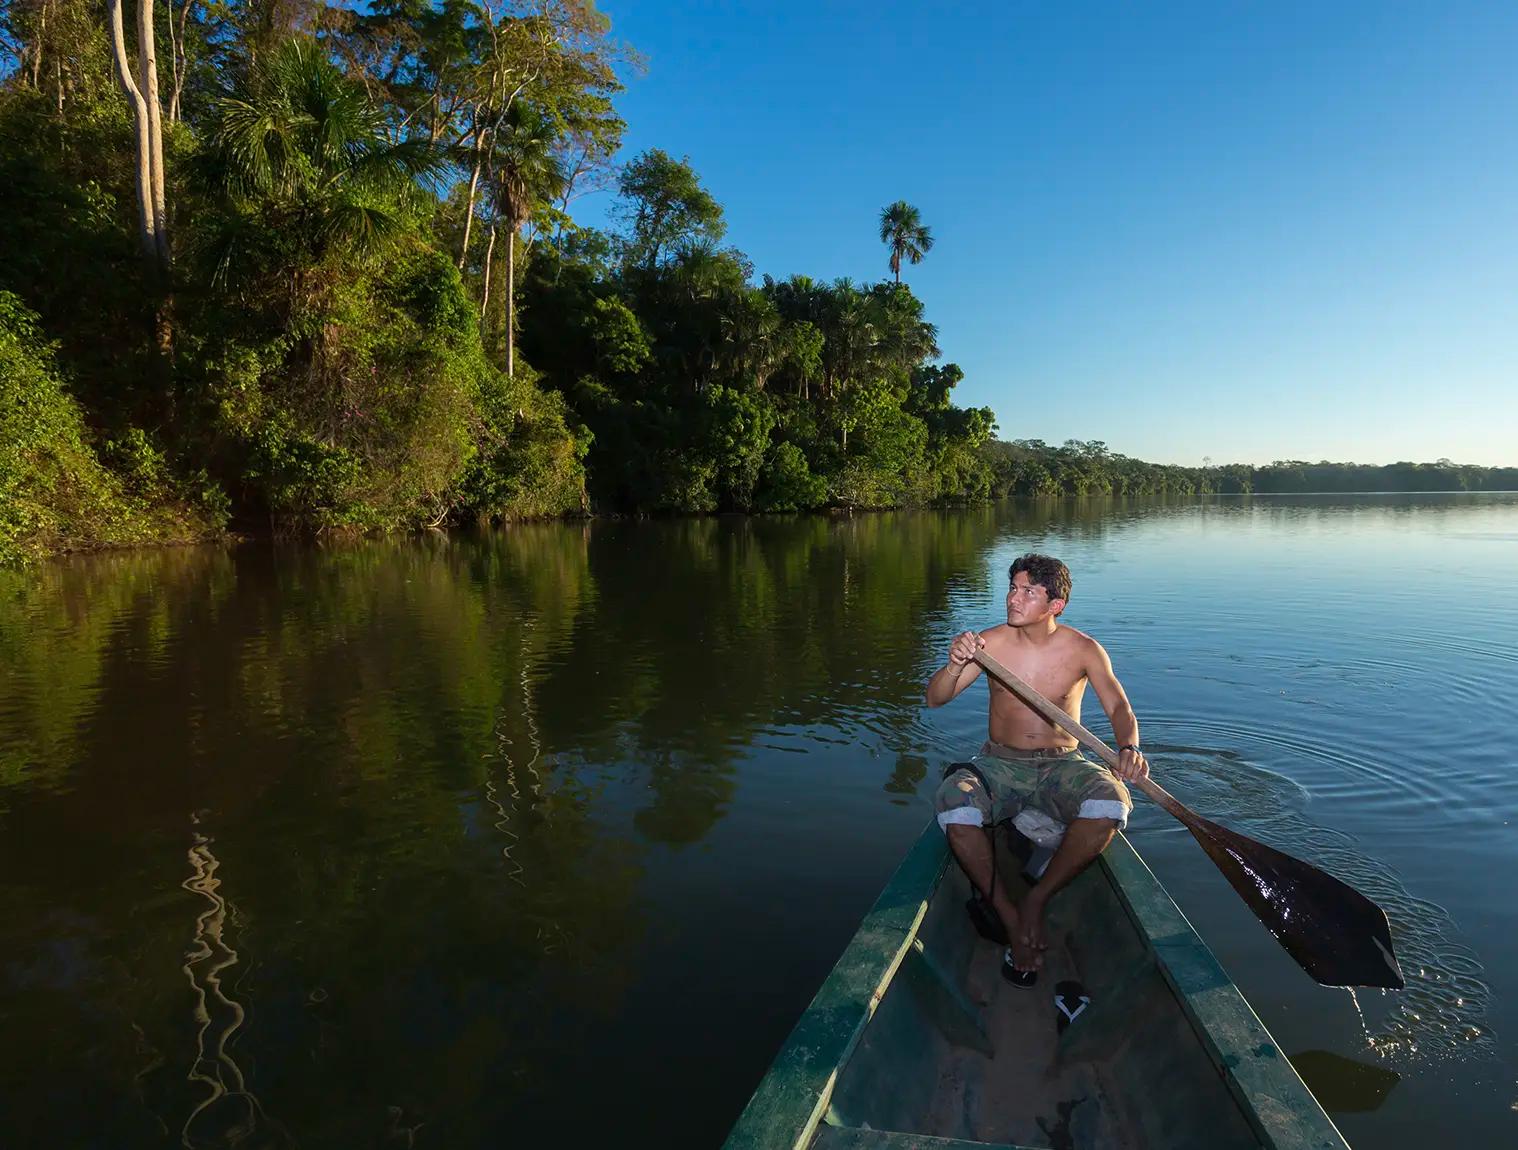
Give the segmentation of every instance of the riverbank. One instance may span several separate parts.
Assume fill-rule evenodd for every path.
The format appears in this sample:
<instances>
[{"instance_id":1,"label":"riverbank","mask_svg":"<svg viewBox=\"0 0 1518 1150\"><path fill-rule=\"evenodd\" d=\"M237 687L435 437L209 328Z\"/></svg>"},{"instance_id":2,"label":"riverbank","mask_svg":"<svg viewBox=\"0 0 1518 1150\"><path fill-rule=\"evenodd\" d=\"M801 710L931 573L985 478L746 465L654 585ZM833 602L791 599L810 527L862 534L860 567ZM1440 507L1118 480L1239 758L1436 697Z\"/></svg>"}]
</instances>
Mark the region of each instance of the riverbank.
<instances>
[{"instance_id":1,"label":"riverbank","mask_svg":"<svg viewBox=\"0 0 1518 1150\"><path fill-rule=\"evenodd\" d=\"M1295 497L1329 500L1373 496L1434 500L1463 496L1502 496L1518 493L1517 482L1513 486L1479 490L1415 489L1280 491L1227 492L1212 490L1163 495L1053 492L1040 495L1020 495L1009 492L997 498L937 505L931 508L865 508L835 506L802 512L665 514L594 513L445 525L447 530L489 530L495 527L577 521L592 524L746 519L760 521L810 516L825 520L858 516L883 516L895 511L931 510L943 513L961 512L1008 500L1039 506L1076 519L1099 518L1123 507L1182 506L1192 500L1240 495L1289 500ZM146 536L133 539L98 539L22 550L13 543L0 567L24 565L41 559L103 552L218 543L235 546L260 542L344 539L352 542L368 536L385 535L399 537L439 531L439 527L397 529L387 532L335 528L316 532L282 532L245 527L235 530L202 522L199 534L170 534L157 538ZM172 506L158 509L160 515L184 515L184 510ZM1489 478L1499 482L1504 473L1493 469Z\"/></svg>"}]
</instances>

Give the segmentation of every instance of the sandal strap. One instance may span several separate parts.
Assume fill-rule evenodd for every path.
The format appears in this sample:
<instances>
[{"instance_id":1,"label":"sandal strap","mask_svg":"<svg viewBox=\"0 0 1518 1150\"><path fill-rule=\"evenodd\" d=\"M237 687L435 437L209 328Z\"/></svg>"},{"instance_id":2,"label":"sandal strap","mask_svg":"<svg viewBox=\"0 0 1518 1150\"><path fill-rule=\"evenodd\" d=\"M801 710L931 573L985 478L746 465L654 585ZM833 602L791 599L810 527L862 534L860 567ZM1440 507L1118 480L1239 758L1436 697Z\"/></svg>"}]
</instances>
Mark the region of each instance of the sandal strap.
<instances>
[{"instance_id":1,"label":"sandal strap","mask_svg":"<svg viewBox=\"0 0 1518 1150\"><path fill-rule=\"evenodd\" d=\"M1090 1004L1090 997L1083 995L1078 998L1079 1005L1072 1011L1066 1005L1061 996L1056 996L1055 1001L1056 1008L1072 1023Z\"/></svg>"}]
</instances>

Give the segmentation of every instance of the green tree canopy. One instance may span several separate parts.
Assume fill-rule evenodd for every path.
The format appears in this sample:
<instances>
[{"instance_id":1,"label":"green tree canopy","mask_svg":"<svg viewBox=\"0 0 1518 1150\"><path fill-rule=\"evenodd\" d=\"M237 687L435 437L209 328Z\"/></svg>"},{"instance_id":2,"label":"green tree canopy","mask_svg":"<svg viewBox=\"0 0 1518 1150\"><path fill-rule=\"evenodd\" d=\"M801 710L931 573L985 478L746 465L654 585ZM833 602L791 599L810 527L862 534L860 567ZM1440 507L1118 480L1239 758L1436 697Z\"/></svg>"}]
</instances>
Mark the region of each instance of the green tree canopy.
<instances>
[{"instance_id":1,"label":"green tree canopy","mask_svg":"<svg viewBox=\"0 0 1518 1150\"><path fill-rule=\"evenodd\" d=\"M623 171L618 184L622 200L616 213L624 228L623 238L628 266L650 271L674 259L682 248L704 242L714 244L722 239L726 227L721 206L700 182L688 159L676 160L657 147L639 154Z\"/></svg>"}]
</instances>

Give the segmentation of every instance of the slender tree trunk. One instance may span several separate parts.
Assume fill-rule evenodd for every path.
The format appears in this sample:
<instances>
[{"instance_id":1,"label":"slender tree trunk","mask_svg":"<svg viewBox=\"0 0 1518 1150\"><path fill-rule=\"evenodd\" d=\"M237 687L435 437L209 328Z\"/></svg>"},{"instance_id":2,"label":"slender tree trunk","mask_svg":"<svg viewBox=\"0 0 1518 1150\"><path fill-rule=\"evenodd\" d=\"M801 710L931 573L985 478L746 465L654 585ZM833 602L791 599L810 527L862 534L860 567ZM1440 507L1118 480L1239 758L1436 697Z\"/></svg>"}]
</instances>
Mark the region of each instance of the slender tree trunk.
<instances>
[{"instance_id":1,"label":"slender tree trunk","mask_svg":"<svg viewBox=\"0 0 1518 1150\"><path fill-rule=\"evenodd\" d=\"M47 26L47 20L50 4L44 0L40 13L38 26L31 64L31 84L34 89L40 91L40 78L43 56L43 48Z\"/></svg>"},{"instance_id":2,"label":"slender tree trunk","mask_svg":"<svg viewBox=\"0 0 1518 1150\"><path fill-rule=\"evenodd\" d=\"M170 42L170 91L167 115L170 123L177 123L177 113L181 79L180 75L181 43L179 31L175 19L174 0L165 0L167 13L166 25ZM181 0L181 13L188 10L189 0Z\"/></svg>"},{"instance_id":3,"label":"slender tree trunk","mask_svg":"<svg viewBox=\"0 0 1518 1150\"><path fill-rule=\"evenodd\" d=\"M150 177L155 225L154 238L158 264L162 267L168 267L169 257L165 178L163 152L161 106L159 97L153 10L153 0L138 0L138 26L141 97L146 109L149 140Z\"/></svg>"},{"instance_id":4,"label":"slender tree trunk","mask_svg":"<svg viewBox=\"0 0 1518 1150\"><path fill-rule=\"evenodd\" d=\"M445 71L440 70L431 93L429 104L428 131L430 144L436 147L445 119L443 88L447 78Z\"/></svg>"},{"instance_id":5,"label":"slender tree trunk","mask_svg":"<svg viewBox=\"0 0 1518 1150\"><path fill-rule=\"evenodd\" d=\"M168 24L171 40L172 81L168 115L171 123L179 123L181 116L181 101L188 66L187 47L187 23L194 0L183 0L178 17L177 29L172 6L173 0L168 0L169 19Z\"/></svg>"},{"instance_id":6,"label":"slender tree trunk","mask_svg":"<svg viewBox=\"0 0 1518 1150\"><path fill-rule=\"evenodd\" d=\"M483 143L486 130L482 127L476 131L475 142L475 157L466 205L466 218L458 263L458 267L462 271L466 263L473 220L473 209L476 201L484 151Z\"/></svg>"},{"instance_id":7,"label":"slender tree trunk","mask_svg":"<svg viewBox=\"0 0 1518 1150\"><path fill-rule=\"evenodd\" d=\"M497 229L496 221L492 219L488 235L487 250L484 258L482 284L482 300L480 312L480 328L482 340L486 337L487 326L488 308L490 296L490 281L491 265Z\"/></svg>"},{"instance_id":8,"label":"slender tree trunk","mask_svg":"<svg viewBox=\"0 0 1518 1150\"><path fill-rule=\"evenodd\" d=\"M132 109L137 131L137 177L139 236L145 258L156 265L159 248L157 239L150 155L151 151L148 111L144 98L133 76L125 45L122 9L122 0L107 0L110 38L119 81Z\"/></svg>"},{"instance_id":9,"label":"slender tree trunk","mask_svg":"<svg viewBox=\"0 0 1518 1150\"><path fill-rule=\"evenodd\" d=\"M516 229L514 223L508 230L508 248L506 280L505 334L507 358L507 376L514 376L514 254Z\"/></svg>"}]
</instances>

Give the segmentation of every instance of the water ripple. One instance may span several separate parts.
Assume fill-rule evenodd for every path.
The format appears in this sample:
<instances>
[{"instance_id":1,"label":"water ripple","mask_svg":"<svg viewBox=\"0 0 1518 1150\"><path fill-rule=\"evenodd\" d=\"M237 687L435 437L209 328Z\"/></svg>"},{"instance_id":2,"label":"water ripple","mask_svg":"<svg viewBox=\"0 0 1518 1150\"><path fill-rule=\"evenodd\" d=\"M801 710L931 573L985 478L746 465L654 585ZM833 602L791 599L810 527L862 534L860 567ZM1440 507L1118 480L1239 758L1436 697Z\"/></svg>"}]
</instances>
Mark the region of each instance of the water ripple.
<instances>
[{"instance_id":1,"label":"water ripple","mask_svg":"<svg viewBox=\"0 0 1518 1150\"><path fill-rule=\"evenodd\" d=\"M1392 865L1363 853L1352 834L1310 822L1302 811L1308 792L1293 780L1255 765L1231 750L1155 744L1153 756L1164 763L1165 784L1211 818L1324 869L1377 903L1387 914L1395 946L1407 983L1406 990L1386 996L1381 1010L1372 996L1366 1038L1371 1051L1402 1066L1458 1057L1492 1057L1496 1052L1495 1036L1488 1022L1492 999L1485 968L1476 952L1458 939L1459 929L1445 907L1410 893Z\"/></svg>"}]
</instances>

